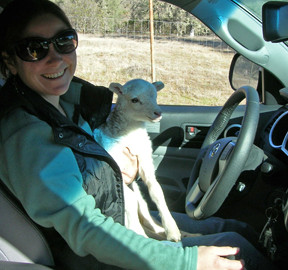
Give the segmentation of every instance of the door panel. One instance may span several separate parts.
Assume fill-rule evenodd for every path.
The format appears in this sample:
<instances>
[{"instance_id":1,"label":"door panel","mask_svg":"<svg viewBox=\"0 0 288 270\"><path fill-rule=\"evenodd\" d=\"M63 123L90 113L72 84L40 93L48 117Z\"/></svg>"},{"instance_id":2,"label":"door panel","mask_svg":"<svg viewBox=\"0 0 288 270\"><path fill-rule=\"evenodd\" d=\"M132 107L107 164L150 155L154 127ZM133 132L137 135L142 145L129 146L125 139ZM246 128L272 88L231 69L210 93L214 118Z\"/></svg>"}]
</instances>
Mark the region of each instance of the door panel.
<instances>
[{"instance_id":1,"label":"door panel","mask_svg":"<svg viewBox=\"0 0 288 270\"><path fill-rule=\"evenodd\" d=\"M191 170L198 155L201 146L210 126L220 109L220 107L183 106L162 106L162 119L159 123L147 125L148 132L152 140L153 146L153 157L157 179L161 185L166 198L167 203L171 211L185 212L185 202L186 190ZM146 195L146 199L149 201L150 207L155 208L155 207Z\"/></svg>"},{"instance_id":2,"label":"door panel","mask_svg":"<svg viewBox=\"0 0 288 270\"><path fill-rule=\"evenodd\" d=\"M184 205L185 201L186 189L188 182L190 173L199 151L199 149L187 148L183 148L164 146L160 146L156 148L153 154L153 157L156 170L156 175L157 179L161 185L165 195L169 207L175 211L181 212L184 211Z\"/></svg>"}]
</instances>

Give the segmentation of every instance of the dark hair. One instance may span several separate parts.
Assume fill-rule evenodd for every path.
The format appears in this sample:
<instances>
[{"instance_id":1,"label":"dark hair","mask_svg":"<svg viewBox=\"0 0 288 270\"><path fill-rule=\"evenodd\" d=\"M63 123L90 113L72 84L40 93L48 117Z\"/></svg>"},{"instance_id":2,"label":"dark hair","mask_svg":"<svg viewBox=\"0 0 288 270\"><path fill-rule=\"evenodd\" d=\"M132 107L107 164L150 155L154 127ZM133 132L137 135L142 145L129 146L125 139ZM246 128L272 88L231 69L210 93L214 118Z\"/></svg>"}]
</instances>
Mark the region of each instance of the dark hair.
<instances>
[{"instance_id":1,"label":"dark hair","mask_svg":"<svg viewBox=\"0 0 288 270\"><path fill-rule=\"evenodd\" d=\"M72 28L71 24L64 12L59 6L52 2L48 0L13 0L6 6L0 15L0 71L5 78L9 77L9 72L2 56L2 52L6 52L9 57L14 57L15 54L13 48L14 44L21 38L25 29L30 22L35 18L42 15L47 14L51 14L57 17L65 23L67 27Z\"/></svg>"}]
</instances>

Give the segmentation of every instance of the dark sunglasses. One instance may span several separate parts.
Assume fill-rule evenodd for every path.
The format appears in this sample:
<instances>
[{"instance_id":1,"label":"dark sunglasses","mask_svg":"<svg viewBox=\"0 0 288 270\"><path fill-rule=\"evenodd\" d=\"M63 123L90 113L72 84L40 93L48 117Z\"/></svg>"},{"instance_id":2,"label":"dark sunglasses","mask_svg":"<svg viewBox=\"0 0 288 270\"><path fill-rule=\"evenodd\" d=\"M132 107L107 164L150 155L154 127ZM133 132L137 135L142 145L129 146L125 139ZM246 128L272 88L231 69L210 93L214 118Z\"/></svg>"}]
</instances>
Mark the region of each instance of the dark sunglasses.
<instances>
[{"instance_id":1,"label":"dark sunglasses","mask_svg":"<svg viewBox=\"0 0 288 270\"><path fill-rule=\"evenodd\" d=\"M38 61L46 57L49 51L49 46L52 42L55 49L58 53L63 54L68 54L76 50L78 43L78 37L76 31L73 29L68 29L59 33L53 37L49 39L38 37L31 37L23 39L16 43L14 48L16 53L18 57L24 61L31 62Z\"/></svg>"}]
</instances>

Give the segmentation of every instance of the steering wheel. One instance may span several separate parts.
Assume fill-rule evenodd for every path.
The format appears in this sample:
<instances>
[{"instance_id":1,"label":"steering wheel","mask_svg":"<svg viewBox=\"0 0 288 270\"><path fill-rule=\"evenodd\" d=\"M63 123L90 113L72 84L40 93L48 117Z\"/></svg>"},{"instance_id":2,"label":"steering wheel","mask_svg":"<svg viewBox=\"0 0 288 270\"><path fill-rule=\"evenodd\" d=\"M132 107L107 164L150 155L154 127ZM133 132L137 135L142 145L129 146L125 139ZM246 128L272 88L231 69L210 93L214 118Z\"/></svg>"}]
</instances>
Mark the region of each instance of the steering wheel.
<instances>
[{"instance_id":1,"label":"steering wheel","mask_svg":"<svg viewBox=\"0 0 288 270\"><path fill-rule=\"evenodd\" d=\"M186 197L186 213L193 219L201 219L206 218L214 214L221 206L235 184L243 169L247 160L254 141L259 119L259 99L258 94L253 87L245 86L234 92L226 102L214 121L207 134L193 167L189 180ZM230 137L217 139L224 130L234 110L245 97L246 99L246 105L240 131L238 137Z\"/></svg>"}]
</instances>

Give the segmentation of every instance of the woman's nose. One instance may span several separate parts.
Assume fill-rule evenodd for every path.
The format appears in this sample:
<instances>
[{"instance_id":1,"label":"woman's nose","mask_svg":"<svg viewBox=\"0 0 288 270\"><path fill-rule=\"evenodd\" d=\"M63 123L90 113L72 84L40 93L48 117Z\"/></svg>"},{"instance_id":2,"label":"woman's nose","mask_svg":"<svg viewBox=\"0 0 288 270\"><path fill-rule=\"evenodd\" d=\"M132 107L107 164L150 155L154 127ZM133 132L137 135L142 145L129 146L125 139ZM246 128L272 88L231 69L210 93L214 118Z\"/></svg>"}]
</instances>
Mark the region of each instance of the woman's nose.
<instances>
[{"instance_id":1,"label":"woman's nose","mask_svg":"<svg viewBox=\"0 0 288 270\"><path fill-rule=\"evenodd\" d=\"M52 43L49 44L49 49L47 57L48 62L49 61L57 61L62 60L62 55L58 52L57 51L55 48L54 44Z\"/></svg>"}]
</instances>

